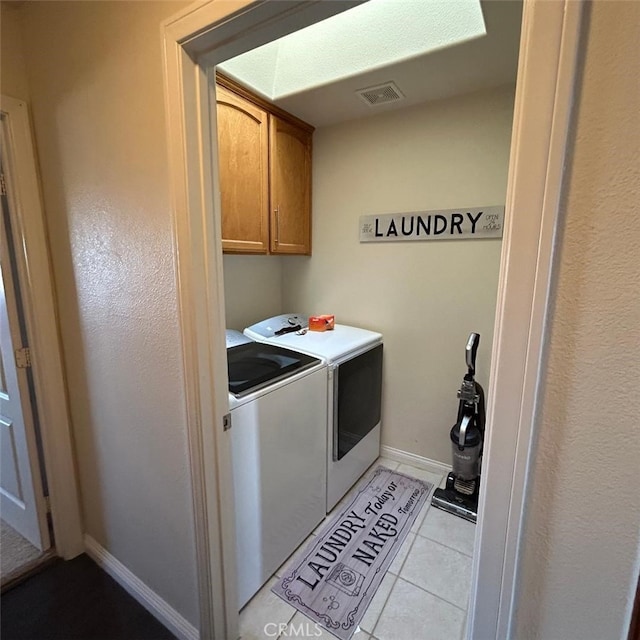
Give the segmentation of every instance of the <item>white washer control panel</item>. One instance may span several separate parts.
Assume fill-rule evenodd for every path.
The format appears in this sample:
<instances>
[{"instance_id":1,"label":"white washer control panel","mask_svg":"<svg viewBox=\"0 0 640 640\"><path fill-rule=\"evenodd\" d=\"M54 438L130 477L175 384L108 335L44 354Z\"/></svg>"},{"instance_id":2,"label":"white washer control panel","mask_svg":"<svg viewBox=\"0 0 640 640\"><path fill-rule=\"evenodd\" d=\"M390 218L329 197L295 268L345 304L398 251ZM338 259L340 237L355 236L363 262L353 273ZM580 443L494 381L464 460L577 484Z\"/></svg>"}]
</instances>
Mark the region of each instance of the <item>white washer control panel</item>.
<instances>
[{"instance_id":1,"label":"white washer control panel","mask_svg":"<svg viewBox=\"0 0 640 640\"><path fill-rule=\"evenodd\" d=\"M298 314L284 314L272 317L255 324L250 327L251 332L259 339L267 339L308 328L308 315Z\"/></svg>"}]
</instances>

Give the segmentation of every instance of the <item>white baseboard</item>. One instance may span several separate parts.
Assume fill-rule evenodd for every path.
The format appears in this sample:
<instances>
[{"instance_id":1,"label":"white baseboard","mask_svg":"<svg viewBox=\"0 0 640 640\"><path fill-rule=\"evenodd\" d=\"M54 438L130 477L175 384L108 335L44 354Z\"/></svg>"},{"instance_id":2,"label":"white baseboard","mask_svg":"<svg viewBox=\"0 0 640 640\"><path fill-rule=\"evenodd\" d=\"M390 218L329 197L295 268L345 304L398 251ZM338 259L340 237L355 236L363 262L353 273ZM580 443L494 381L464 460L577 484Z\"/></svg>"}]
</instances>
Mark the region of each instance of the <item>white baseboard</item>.
<instances>
[{"instance_id":1,"label":"white baseboard","mask_svg":"<svg viewBox=\"0 0 640 640\"><path fill-rule=\"evenodd\" d=\"M84 541L86 552L99 566L115 580L133 597L173 633L182 640L199 640L198 630L119 561L90 536L85 534Z\"/></svg>"},{"instance_id":2,"label":"white baseboard","mask_svg":"<svg viewBox=\"0 0 640 640\"><path fill-rule=\"evenodd\" d=\"M419 455L407 452L384 445L381 445L381 456L385 457L398 462L411 465L438 474L447 474L452 470L451 466Z\"/></svg>"}]
</instances>

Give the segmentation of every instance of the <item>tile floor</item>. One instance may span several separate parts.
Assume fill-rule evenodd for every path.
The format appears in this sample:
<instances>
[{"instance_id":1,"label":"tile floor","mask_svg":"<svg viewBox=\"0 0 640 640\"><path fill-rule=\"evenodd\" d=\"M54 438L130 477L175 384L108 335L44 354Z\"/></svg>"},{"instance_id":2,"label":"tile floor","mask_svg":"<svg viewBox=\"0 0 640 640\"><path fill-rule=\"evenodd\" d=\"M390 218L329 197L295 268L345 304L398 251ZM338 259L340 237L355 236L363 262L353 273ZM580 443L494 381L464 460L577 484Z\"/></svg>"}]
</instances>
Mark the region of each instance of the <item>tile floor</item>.
<instances>
[{"instance_id":1,"label":"tile floor","mask_svg":"<svg viewBox=\"0 0 640 640\"><path fill-rule=\"evenodd\" d=\"M408 536L386 574L368 608L353 639L358 640L457 640L464 638L470 582L475 525L432 507L429 501L418 516ZM314 623L270 591L277 578L273 577L240 612L240 632L242 640L284 639L289 637L335 640L333 635L316 627ZM445 476L380 457L375 466L380 464L411 476L427 480L438 486L444 486ZM285 569L291 558L276 573L276 577ZM349 498L349 493L334 509L339 509L342 503ZM312 536L322 527L322 522Z\"/></svg>"}]
</instances>

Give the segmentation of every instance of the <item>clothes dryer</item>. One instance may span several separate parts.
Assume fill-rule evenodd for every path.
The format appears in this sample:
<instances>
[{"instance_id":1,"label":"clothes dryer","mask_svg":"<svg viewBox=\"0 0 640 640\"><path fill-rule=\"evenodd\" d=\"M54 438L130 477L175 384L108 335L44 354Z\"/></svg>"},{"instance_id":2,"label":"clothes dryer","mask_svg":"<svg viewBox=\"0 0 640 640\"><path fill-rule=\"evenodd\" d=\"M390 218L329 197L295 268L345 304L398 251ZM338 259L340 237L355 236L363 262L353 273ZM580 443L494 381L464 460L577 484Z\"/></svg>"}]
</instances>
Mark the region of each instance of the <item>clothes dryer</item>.
<instances>
[{"instance_id":1,"label":"clothes dryer","mask_svg":"<svg viewBox=\"0 0 640 640\"><path fill-rule=\"evenodd\" d=\"M327 363L327 451L326 510L330 511L378 457L380 450L383 338L380 333L346 325L336 324L334 330L319 332L308 330L308 316L300 314L284 314L264 320L245 329L244 334L254 340L265 342L324 359Z\"/></svg>"}]
</instances>

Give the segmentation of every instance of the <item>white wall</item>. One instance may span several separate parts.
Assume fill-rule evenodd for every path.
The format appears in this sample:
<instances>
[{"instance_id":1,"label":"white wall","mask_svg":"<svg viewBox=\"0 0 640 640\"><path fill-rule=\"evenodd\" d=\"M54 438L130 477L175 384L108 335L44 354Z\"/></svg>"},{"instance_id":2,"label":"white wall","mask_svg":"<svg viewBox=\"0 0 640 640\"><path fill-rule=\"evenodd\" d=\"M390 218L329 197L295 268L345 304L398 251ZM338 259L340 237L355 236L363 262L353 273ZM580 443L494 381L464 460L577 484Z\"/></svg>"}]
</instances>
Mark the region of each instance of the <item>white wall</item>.
<instances>
[{"instance_id":1,"label":"white wall","mask_svg":"<svg viewBox=\"0 0 640 640\"><path fill-rule=\"evenodd\" d=\"M24 100L29 99L29 92L27 75L23 49L22 34L20 23L20 11L12 3L0 2L0 92L4 95Z\"/></svg>"},{"instance_id":2,"label":"white wall","mask_svg":"<svg viewBox=\"0 0 640 640\"><path fill-rule=\"evenodd\" d=\"M562 206L564 222L557 254L556 289L547 341L547 360L537 445L534 451L516 614L514 638L575 640L626 639L633 596L638 579L640 530L640 492L637 487L640 452L637 381L640 376L640 217L638 213L640 127L640 86L637 75L640 34L640 3L595 1L584 32L586 52L578 95L566 190Z\"/></svg>"},{"instance_id":3,"label":"white wall","mask_svg":"<svg viewBox=\"0 0 640 640\"><path fill-rule=\"evenodd\" d=\"M23 2L24 43L56 288L86 532L194 625L198 625L198 613L192 502L189 475L183 381L169 196L160 35L160 22L183 7L185 2Z\"/></svg>"},{"instance_id":4,"label":"white wall","mask_svg":"<svg viewBox=\"0 0 640 640\"><path fill-rule=\"evenodd\" d=\"M282 304L282 260L286 259L279 256L267 256L223 255L226 324L226 328L241 330L265 318L283 313Z\"/></svg>"},{"instance_id":5,"label":"white wall","mask_svg":"<svg viewBox=\"0 0 640 640\"><path fill-rule=\"evenodd\" d=\"M288 258L283 267L283 302L286 310L336 314L337 321L383 332L385 345L382 443L450 464L449 432L458 411L456 393L465 372L464 349L470 331L482 334L478 358L478 381L488 386L501 240L477 240L360 244L358 238L359 215L504 204L514 97L513 87L503 87L316 130L314 135L313 172L313 257Z\"/></svg>"}]
</instances>

